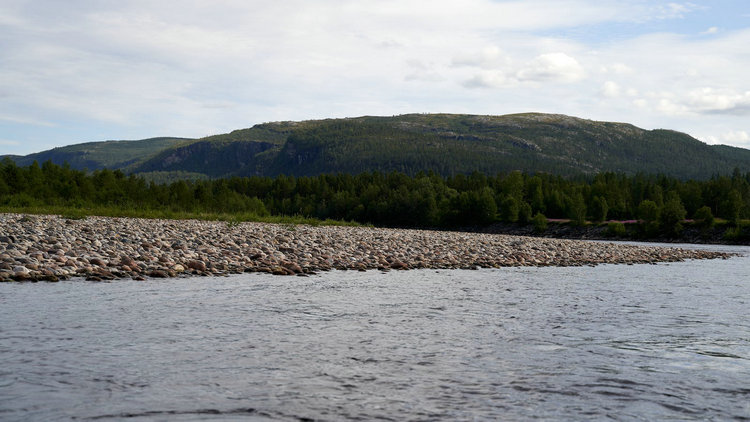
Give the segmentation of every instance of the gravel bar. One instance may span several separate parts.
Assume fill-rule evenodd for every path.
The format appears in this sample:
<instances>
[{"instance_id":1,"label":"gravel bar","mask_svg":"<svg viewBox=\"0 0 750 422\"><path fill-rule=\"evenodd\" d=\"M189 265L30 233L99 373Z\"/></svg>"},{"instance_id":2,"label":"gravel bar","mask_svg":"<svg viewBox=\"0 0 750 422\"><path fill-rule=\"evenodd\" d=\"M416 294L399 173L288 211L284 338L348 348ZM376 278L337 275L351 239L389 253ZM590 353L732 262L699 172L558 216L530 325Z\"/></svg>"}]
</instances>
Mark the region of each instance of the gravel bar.
<instances>
[{"instance_id":1,"label":"gravel bar","mask_svg":"<svg viewBox=\"0 0 750 422\"><path fill-rule=\"evenodd\" d=\"M260 223L232 223L216 221L91 217L75 219L46 215L0 214L0 281L55 281L77 276L96 281L130 278L134 279L235 274L245 272L262 272L280 275L307 275L330 270L403 270L419 268L442 269L469 269L517 266L575 266L605 264L640 264L730 257L727 253L690 249L475 233L358 227L291 225Z\"/></svg>"}]
</instances>

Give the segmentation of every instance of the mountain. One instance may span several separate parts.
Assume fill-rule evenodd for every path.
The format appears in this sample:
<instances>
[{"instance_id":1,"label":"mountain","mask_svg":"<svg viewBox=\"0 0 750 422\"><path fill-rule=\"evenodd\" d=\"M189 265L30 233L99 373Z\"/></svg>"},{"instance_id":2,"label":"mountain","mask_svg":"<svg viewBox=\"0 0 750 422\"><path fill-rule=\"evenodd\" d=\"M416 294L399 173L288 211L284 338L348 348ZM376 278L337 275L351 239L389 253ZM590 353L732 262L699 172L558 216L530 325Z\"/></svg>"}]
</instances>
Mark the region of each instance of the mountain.
<instances>
[{"instance_id":1,"label":"mountain","mask_svg":"<svg viewBox=\"0 0 750 422\"><path fill-rule=\"evenodd\" d=\"M683 133L669 130L645 130L626 123L601 122L554 114L526 113L498 116L443 114L412 114L389 117L366 116L354 118L266 123L224 134L199 139L157 138L142 141L89 143L60 148L15 159L20 164L50 159L57 164L67 160L73 168L118 168L128 172L144 174L191 174L212 177L288 174L300 176L327 173L357 173L369 171L400 171L410 174L431 170L441 174L469 173L476 171L492 174L516 170L567 175L590 174L606 171L626 173L660 173L681 178L707 179L716 174L730 174L734 168L750 172L750 150L726 146L710 146Z\"/></svg>"},{"instance_id":2,"label":"mountain","mask_svg":"<svg viewBox=\"0 0 750 422\"><path fill-rule=\"evenodd\" d=\"M182 171L196 172L204 174L210 177L219 177L227 175L264 175L270 163L274 159L285 142L295 124L288 122L260 124L248 129L236 130L226 134L212 136L164 149L138 165L134 166L131 170L140 173Z\"/></svg>"},{"instance_id":3,"label":"mountain","mask_svg":"<svg viewBox=\"0 0 750 422\"><path fill-rule=\"evenodd\" d=\"M159 137L134 141L109 141L91 142L66 146L24 156L7 156L21 166L27 166L36 161L40 164L49 160L56 164L68 163L72 168L94 170L105 168L116 169L124 169L152 156L163 150L168 149L193 140L184 138Z\"/></svg>"}]
</instances>

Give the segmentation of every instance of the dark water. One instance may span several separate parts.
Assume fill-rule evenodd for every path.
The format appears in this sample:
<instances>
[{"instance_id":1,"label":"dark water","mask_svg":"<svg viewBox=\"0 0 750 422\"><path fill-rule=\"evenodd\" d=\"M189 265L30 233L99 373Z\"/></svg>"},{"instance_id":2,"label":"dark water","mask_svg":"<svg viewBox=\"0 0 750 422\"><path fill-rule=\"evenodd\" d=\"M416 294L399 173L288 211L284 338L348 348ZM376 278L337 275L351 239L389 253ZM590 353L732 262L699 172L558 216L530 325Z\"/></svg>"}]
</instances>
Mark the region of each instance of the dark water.
<instances>
[{"instance_id":1,"label":"dark water","mask_svg":"<svg viewBox=\"0 0 750 422\"><path fill-rule=\"evenodd\" d=\"M309 278L252 275L160 281L98 283L71 281L52 284L0 284L0 421L52 420L499 420L665 420L750 420L750 257L735 259L656 265L508 269L471 271L333 272Z\"/></svg>"}]
</instances>

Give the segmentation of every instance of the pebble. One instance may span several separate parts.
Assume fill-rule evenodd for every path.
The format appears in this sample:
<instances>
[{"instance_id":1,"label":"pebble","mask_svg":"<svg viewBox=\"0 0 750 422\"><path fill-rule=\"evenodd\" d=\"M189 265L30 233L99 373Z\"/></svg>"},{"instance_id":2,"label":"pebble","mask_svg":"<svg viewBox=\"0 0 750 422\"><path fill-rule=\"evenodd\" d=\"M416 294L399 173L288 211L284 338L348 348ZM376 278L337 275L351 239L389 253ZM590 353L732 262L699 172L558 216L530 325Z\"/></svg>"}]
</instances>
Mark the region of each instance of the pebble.
<instances>
[{"instance_id":1,"label":"pebble","mask_svg":"<svg viewBox=\"0 0 750 422\"><path fill-rule=\"evenodd\" d=\"M260 223L231 224L213 221L90 217L74 220L48 215L0 214L0 281L23 280L57 280L76 276L98 281L128 278L141 281L146 276L154 278L236 274L244 272L261 272L282 275L307 275L334 269L351 270L468 269L520 266L576 266L605 264L640 264L730 257L727 253L689 249L514 236L497 234L356 227L290 225Z\"/></svg>"}]
</instances>

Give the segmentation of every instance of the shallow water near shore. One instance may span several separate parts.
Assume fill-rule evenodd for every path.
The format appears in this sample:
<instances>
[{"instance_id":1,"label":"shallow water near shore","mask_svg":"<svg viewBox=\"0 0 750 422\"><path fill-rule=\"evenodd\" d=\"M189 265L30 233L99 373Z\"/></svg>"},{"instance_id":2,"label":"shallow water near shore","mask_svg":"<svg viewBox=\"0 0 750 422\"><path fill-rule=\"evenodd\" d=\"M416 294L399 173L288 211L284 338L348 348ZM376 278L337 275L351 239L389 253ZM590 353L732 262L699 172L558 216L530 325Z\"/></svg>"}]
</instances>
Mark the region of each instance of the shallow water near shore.
<instances>
[{"instance_id":1,"label":"shallow water near shore","mask_svg":"<svg viewBox=\"0 0 750 422\"><path fill-rule=\"evenodd\" d=\"M493 270L423 270L380 272L335 271L304 278L252 274L233 276L100 283L72 280L56 283L0 283L0 420L374 420L565 420L750 419L750 249L739 247L713 247L745 254L731 259L652 265L603 265L595 267L508 268Z\"/></svg>"}]
</instances>

